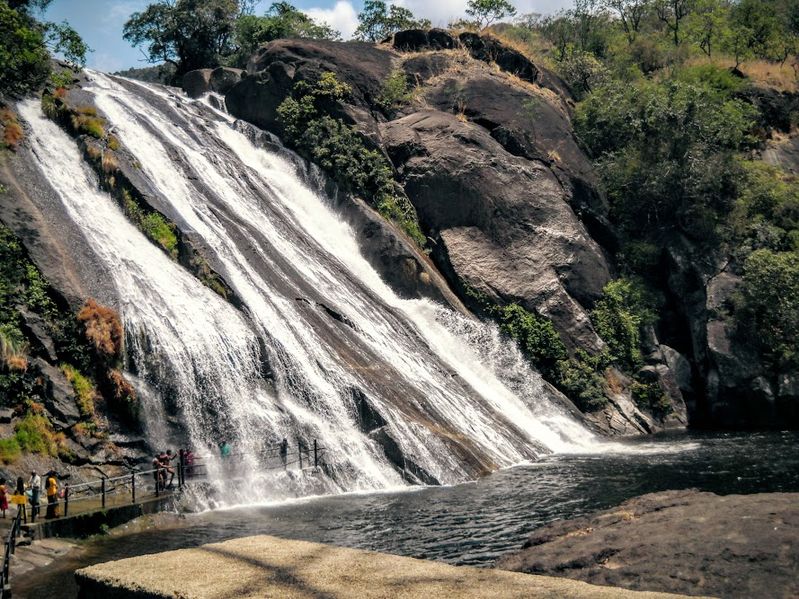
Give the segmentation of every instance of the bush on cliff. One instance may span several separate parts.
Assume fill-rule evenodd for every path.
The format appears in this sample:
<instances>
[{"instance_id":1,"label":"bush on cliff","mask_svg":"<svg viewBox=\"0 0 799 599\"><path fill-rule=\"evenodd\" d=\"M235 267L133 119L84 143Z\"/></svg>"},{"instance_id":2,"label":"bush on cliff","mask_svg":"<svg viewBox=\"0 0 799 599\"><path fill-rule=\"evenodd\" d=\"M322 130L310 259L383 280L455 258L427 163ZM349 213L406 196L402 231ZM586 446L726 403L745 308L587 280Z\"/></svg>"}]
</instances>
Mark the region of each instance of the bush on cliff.
<instances>
[{"instance_id":1,"label":"bush on cliff","mask_svg":"<svg viewBox=\"0 0 799 599\"><path fill-rule=\"evenodd\" d=\"M736 314L740 329L747 339L758 345L776 371L799 368L799 252L775 252L768 249L758 249L745 260L742 292L737 304Z\"/></svg>"},{"instance_id":2,"label":"bush on cliff","mask_svg":"<svg viewBox=\"0 0 799 599\"><path fill-rule=\"evenodd\" d=\"M634 371L640 367L642 362L640 333L643 326L653 324L656 318L655 312L651 309L652 301L641 281L626 279L618 279L608 283L603 290L603 295L591 313L591 319L598 334L608 345L611 360L619 364L623 370Z\"/></svg>"},{"instance_id":3,"label":"bush on cliff","mask_svg":"<svg viewBox=\"0 0 799 599\"><path fill-rule=\"evenodd\" d=\"M300 81L294 84L291 96L285 99L278 108L278 115L285 132L286 141L307 158L317 164L345 189L363 198L386 218L396 223L421 247L426 246L426 238L420 229L415 209L407 198L397 189L389 162L378 150L368 148L361 134L352 127L333 115L339 103L350 95L351 89L347 84L340 82L332 72L324 72L315 83Z\"/></svg>"}]
</instances>

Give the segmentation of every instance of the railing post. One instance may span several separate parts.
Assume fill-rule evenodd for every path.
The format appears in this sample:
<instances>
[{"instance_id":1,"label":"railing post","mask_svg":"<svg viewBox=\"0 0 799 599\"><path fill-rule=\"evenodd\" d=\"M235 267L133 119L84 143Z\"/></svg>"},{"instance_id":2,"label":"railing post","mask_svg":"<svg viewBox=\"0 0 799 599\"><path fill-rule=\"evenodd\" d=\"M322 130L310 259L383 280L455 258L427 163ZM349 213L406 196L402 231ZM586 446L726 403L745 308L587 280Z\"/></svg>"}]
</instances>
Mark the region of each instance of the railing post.
<instances>
[{"instance_id":1,"label":"railing post","mask_svg":"<svg viewBox=\"0 0 799 599\"><path fill-rule=\"evenodd\" d=\"M136 485L135 487L136 481L135 477L135 473L134 471L131 475L131 485L132 501L135 505L136 499Z\"/></svg>"},{"instance_id":2,"label":"railing post","mask_svg":"<svg viewBox=\"0 0 799 599\"><path fill-rule=\"evenodd\" d=\"M301 470L303 469L302 456L302 446L300 441L298 439L298 445L299 465L299 469Z\"/></svg>"},{"instance_id":3,"label":"railing post","mask_svg":"<svg viewBox=\"0 0 799 599\"><path fill-rule=\"evenodd\" d=\"M318 450L317 441L315 438L313 443L314 451L314 468L317 469L318 467Z\"/></svg>"},{"instance_id":4,"label":"railing post","mask_svg":"<svg viewBox=\"0 0 799 599\"><path fill-rule=\"evenodd\" d=\"M184 449L180 448L179 451L178 476L178 485L181 489L185 481L184 480L184 476L185 456Z\"/></svg>"},{"instance_id":5,"label":"railing post","mask_svg":"<svg viewBox=\"0 0 799 599\"><path fill-rule=\"evenodd\" d=\"M106 480L105 476L104 476L101 481L101 496L102 508L105 509L106 505Z\"/></svg>"},{"instance_id":6,"label":"railing post","mask_svg":"<svg viewBox=\"0 0 799 599\"><path fill-rule=\"evenodd\" d=\"M69 483L65 484L64 497L64 517L68 517L69 499Z\"/></svg>"},{"instance_id":7,"label":"railing post","mask_svg":"<svg viewBox=\"0 0 799 599\"><path fill-rule=\"evenodd\" d=\"M160 474L158 468L156 468L154 472L155 484L155 497L159 497L160 478Z\"/></svg>"}]
</instances>

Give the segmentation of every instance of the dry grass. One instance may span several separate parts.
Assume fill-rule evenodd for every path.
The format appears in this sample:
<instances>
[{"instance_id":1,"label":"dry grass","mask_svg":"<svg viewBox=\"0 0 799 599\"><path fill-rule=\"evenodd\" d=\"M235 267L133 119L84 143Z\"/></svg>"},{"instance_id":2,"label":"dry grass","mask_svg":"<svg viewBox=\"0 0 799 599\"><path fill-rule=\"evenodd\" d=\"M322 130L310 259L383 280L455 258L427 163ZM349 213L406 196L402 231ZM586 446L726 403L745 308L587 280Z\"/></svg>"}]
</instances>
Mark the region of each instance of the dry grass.
<instances>
[{"instance_id":1,"label":"dry grass","mask_svg":"<svg viewBox=\"0 0 799 599\"><path fill-rule=\"evenodd\" d=\"M113 309L102 305L90 297L78 313L78 320L84 324L85 337L91 342L100 353L112 358L116 358L121 354L123 338L123 328L119 316Z\"/></svg>"},{"instance_id":2,"label":"dry grass","mask_svg":"<svg viewBox=\"0 0 799 599\"><path fill-rule=\"evenodd\" d=\"M108 150L102 154L102 168L105 174L109 174L117 172L119 169L119 164L117 160L116 156L113 151Z\"/></svg>"},{"instance_id":3,"label":"dry grass","mask_svg":"<svg viewBox=\"0 0 799 599\"><path fill-rule=\"evenodd\" d=\"M2 126L2 144L6 147L15 151L22 140L24 136L24 132L17 120L15 113L10 108L4 108L0 110L0 126Z\"/></svg>"},{"instance_id":4,"label":"dry grass","mask_svg":"<svg viewBox=\"0 0 799 599\"><path fill-rule=\"evenodd\" d=\"M783 64L760 60L751 60L741 64L739 68L750 80L758 86L786 92L799 92L799 63L793 64L789 61ZM710 59L704 56L691 58L686 62L686 66L696 66L710 64L723 68L731 69L736 65L733 58L721 56Z\"/></svg>"},{"instance_id":5,"label":"dry grass","mask_svg":"<svg viewBox=\"0 0 799 599\"><path fill-rule=\"evenodd\" d=\"M28 364L27 354L28 348L27 343L14 338L0 328L0 358L4 366L11 371L18 371L23 372L27 370Z\"/></svg>"},{"instance_id":6,"label":"dry grass","mask_svg":"<svg viewBox=\"0 0 799 599\"><path fill-rule=\"evenodd\" d=\"M135 402L137 398L136 391L130 383L124 376L120 370L116 369L109 369L108 373L107 373L109 381L112 385L114 390L114 398L119 401L126 402Z\"/></svg>"},{"instance_id":7,"label":"dry grass","mask_svg":"<svg viewBox=\"0 0 799 599\"><path fill-rule=\"evenodd\" d=\"M619 395L624 392L625 386L623 381L616 370L610 367L605 374L605 378L608 390L612 395Z\"/></svg>"}]
</instances>

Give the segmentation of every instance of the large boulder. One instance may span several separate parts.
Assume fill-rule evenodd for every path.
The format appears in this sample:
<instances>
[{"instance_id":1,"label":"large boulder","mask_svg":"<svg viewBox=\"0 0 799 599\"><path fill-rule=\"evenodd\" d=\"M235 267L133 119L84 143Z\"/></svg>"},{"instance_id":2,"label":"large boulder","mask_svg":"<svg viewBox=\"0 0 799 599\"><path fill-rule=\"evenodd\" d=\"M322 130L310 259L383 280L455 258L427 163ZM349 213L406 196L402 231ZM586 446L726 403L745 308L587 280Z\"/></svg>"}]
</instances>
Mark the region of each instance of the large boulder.
<instances>
[{"instance_id":1,"label":"large boulder","mask_svg":"<svg viewBox=\"0 0 799 599\"><path fill-rule=\"evenodd\" d=\"M606 248L616 247L615 234L607 218L608 206L604 196L600 193L597 179L590 161L581 149L574 135L569 114L562 105L552 99L552 94L535 86L514 85L506 76L494 72L482 65L460 69L451 75L439 77L436 83L430 86L425 96L430 106L459 115L482 126L511 154L546 164L564 187L569 203L588 228L591 235Z\"/></svg>"},{"instance_id":2,"label":"large boulder","mask_svg":"<svg viewBox=\"0 0 799 599\"><path fill-rule=\"evenodd\" d=\"M497 302L517 301L526 307L551 318L569 346L597 350L603 345L593 330L584 308L598 298L611 275L603 254L571 210L559 182L544 164L511 155L483 128L441 111L425 110L386 124L381 129L383 141L423 225L439 239L435 257L461 281Z\"/></svg>"},{"instance_id":3,"label":"large boulder","mask_svg":"<svg viewBox=\"0 0 799 599\"><path fill-rule=\"evenodd\" d=\"M235 85L240 81L244 72L242 69L237 69L229 67L218 67L214 69L200 69L188 72L184 76L181 84L182 88L190 98L198 98L207 93L214 92L221 94L225 94Z\"/></svg>"}]
</instances>

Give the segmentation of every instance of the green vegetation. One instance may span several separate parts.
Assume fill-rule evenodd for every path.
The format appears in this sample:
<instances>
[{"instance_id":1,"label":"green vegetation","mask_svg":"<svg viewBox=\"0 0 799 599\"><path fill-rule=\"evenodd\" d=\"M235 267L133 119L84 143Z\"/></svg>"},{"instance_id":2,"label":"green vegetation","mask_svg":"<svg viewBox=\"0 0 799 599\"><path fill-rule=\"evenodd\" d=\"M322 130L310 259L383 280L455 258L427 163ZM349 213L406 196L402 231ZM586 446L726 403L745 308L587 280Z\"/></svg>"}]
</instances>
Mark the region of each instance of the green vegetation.
<instances>
[{"instance_id":1,"label":"green vegetation","mask_svg":"<svg viewBox=\"0 0 799 599\"><path fill-rule=\"evenodd\" d=\"M493 23L516 14L516 8L507 0L468 0L466 12L477 24L481 28L487 27Z\"/></svg>"},{"instance_id":2,"label":"green vegetation","mask_svg":"<svg viewBox=\"0 0 799 599\"><path fill-rule=\"evenodd\" d=\"M598 334L608 345L609 359L621 366L625 370L633 372L642 365L640 331L643 326L654 324L656 316L651 308L652 300L639 280L617 279L607 284L603 290L604 295L597 303L591 314L592 321Z\"/></svg>"},{"instance_id":3,"label":"green vegetation","mask_svg":"<svg viewBox=\"0 0 799 599\"><path fill-rule=\"evenodd\" d=\"M54 432L51 424L45 416L34 413L29 413L15 425L15 433L14 437L20 449L25 452L34 453L56 457L63 439L63 435Z\"/></svg>"},{"instance_id":4,"label":"green vegetation","mask_svg":"<svg viewBox=\"0 0 799 599\"><path fill-rule=\"evenodd\" d=\"M125 188L122 192L124 210L129 219L150 239L165 250L173 259L177 259L178 249L178 240L174 224L168 222L166 218L158 212L145 210L141 205L134 200L132 194Z\"/></svg>"},{"instance_id":5,"label":"green vegetation","mask_svg":"<svg viewBox=\"0 0 799 599\"><path fill-rule=\"evenodd\" d=\"M408 84L407 75L401 70L398 69L393 71L384 82L380 94L374 102L390 116L392 116L396 109L410 102L413 98L413 94Z\"/></svg>"},{"instance_id":6,"label":"green vegetation","mask_svg":"<svg viewBox=\"0 0 799 599\"><path fill-rule=\"evenodd\" d=\"M389 6L382 0L365 0L362 11L358 15L359 25L355 32L355 38L365 41L379 42L398 31L409 29L429 29L432 23L426 19L416 19L411 11L404 7L393 4Z\"/></svg>"},{"instance_id":7,"label":"green vegetation","mask_svg":"<svg viewBox=\"0 0 799 599\"><path fill-rule=\"evenodd\" d=\"M501 331L517 342L519 348L527 359L535 366L544 378L565 394L583 411L592 411L602 408L607 402L604 390L604 379L602 374L611 363L605 354L594 357L579 349L573 357L569 356L565 345L549 320L515 303L500 306L462 282L465 294L473 308L483 315L489 317L497 323Z\"/></svg>"},{"instance_id":8,"label":"green vegetation","mask_svg":"<svg viewBox=\"0 0 799 599\"><path fill-rule=\"evenodd\" d=\"M340 34L325 23L318 23L289 3L283 1L273 3L263 16L243 14L236 19L234 42L236 46L232 56L227 59L227 63L233 66L245 67L249 59L261 44L277 39L286 38L326 39L335 40L340 39Z\"/></svg>"},{"instance_id":9,"label":"green vegetation","mask_svg":"<svg viewBox=\"0 0 799 599\"><path fill-rule=\"evenodd\" d=\"M175 68L171 73L160 73L158 77L171 76L172 81L177 81L189 70L227 65L243 67L260 44L279 38L298 37L321 39L339 39L339 33L324 23L318 23L287 2L274 2L262 17L251 14L252 3L245 0L161 0L147 6L143 11L134 13L125 24L123 37L135 46L145 46L148 60L154 63L166 63Z\"/></svg>"},{"instance_id":10,"label":"green vegetation","mask_svg":"<svg viewBox=\"0 0 799 599\"><path fill-rule=\"evenodd\" d=\"M50 51L61 55L67 60L79 66L84 65L86 53L91 51L72 28L67 24L42 23L36 20L32 14L35 9L42 8L49 4L49 0L17 1L12 2L0 1L0 94L16 97L30 93L44 84L50 73Z\"/></svg>"},{"instance_id":11,"label":"green vegetation","mask_svg":"<svg viewBox=\"0 0 799 599\"><path fill-rule=\"evenodd\" d=\"M95 409L94 405L96 394L95 388L91 381L72 366L67 364L62 364L61 369L67 379L71 384L76 395L77 403L81 417L87 420L92 420L95 416Z\"/></svg>"},{"instance_id":12,"label":"green vegetation","mask_svg":"<svg viewBox=\"0 0 799 599\"><path fill-rule=\"evenodd\" d=\"M768 249L757 249L744 260L743 289L737 307L738 322L745 336L758 346L777 371L799 368L799 251L777 252Z\"/></svg>"},{"instance_id":13,"label":"green vegetation","mask_svg":"<svg viewBox=\"0 0 799 599\"><path fill-rule=\"evenodd\" d=\"M285 131L285 139L301 153L321 167L345 189L360 196L368 202L386 218L396 223L421 247L426 246L426 239L419 226L415 210L409 200L397 188L389 161L377 150L368 148L361 134L338 118L330 115L331 111L351 93L350 87L337 79L334 73L324 72L315 83L300 81L294 85L291 96L285 99L278 108L278 114Z\"/></svg>"}]
</instances>

